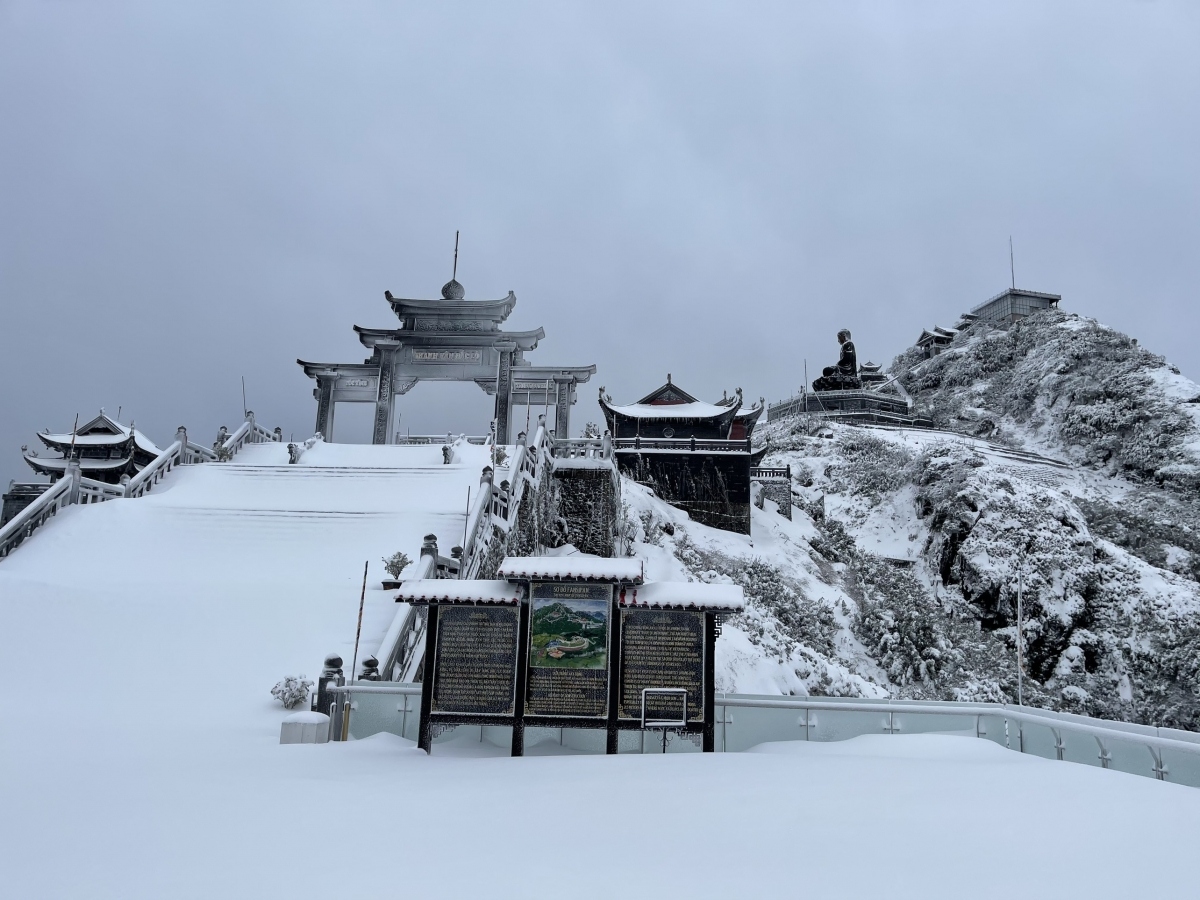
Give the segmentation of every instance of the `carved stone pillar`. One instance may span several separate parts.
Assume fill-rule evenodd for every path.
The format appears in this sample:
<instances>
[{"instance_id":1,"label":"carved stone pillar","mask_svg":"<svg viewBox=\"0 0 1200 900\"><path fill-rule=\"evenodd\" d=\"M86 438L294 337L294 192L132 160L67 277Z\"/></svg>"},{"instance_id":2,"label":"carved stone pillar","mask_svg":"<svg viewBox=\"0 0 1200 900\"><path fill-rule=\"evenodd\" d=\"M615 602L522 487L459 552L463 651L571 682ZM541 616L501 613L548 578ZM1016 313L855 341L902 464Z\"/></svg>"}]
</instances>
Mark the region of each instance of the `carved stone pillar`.
<instances>
[{"instance_id":1,"label":"carved stone pillar","mask_svg":"<svg viewBox=\"0 0 1200 900\"><path fill-rule=\"evenodd\" d=\"M393 377L396 352L400 345L395 342L379 341L376 346L381 358L378 380L378 389L372 440L372 444L387 444L389 427L393 417L394 403Z\"/></svg>"},{"instance_id":2,"label":"carved stone pillar","mask_svg":"<svg viewBox=\"0 0 1200 900\"><path fill-rule=\"evenodd\" d=\"M498 343L496 347L500 352L497 376L497 386L495 404L496 442L499 446L510 443L512 403L512 370L516 345L511 343Z\"/></svg>"},{"instance_id":3,"label":"carved stone pillar","mask_svg":"<svg viewBox=\"0 0 1200 900\"><path fill-rule=\"evenodd\" d=\"M572 385L573 379L565 378L555 378L556 392L556 404L555 437L560 440L567 440L570 436L570 430L569 421L571 401Z\"/></svg>"},{"instance_id":4,"label":"carved stone pillar","mask_svg":"<svg viewBox=\"0 0 1200 900\"><path fill-rule=\"evenodd\" d=\"M333 391L336 380L336 374L330 373L325 375L318 375L316 379L317 385L313 392L318 404L315 431L323 436L325 441L332 442L333 438L334 412Z\"/></svg>"}]
</instances>

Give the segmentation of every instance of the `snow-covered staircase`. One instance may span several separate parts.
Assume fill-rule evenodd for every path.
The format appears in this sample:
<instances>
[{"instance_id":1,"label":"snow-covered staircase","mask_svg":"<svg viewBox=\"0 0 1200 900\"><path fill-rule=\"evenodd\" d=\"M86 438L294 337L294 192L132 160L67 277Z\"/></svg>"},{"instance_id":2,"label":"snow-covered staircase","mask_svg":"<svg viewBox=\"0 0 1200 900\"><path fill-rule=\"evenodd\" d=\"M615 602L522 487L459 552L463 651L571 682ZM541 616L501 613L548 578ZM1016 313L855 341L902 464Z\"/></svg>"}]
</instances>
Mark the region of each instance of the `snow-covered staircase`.
<instances>
[{"instance_id":1,"label":"snow-covered staircase","mask_svg":"<svg viewBox=\"0 0 1200 900\"><path fill-rule=\"evenodd\" d=\"M417 561L424 534L436 534L445 548L462 543L470 492L476 492L491 449L462 442L455 447L455 462L446 465L439 445L377 446L317 443L294 465L289 464L286 444L249 444L230 462L178 467L152 493L140 498L63 509L52 526L40 529L3 566L6 576L84 589L94 582L128 586L136 596L174 596L173 601L202 605L210 592L239 596L250 606L266 593L287 598L283 605L302 617L329 618L324 642L299 659L317 659L329 651L343 651L348 660L352 642L364 562L371 563L361 646L372 653L397 612L391 593L381 589L382 558L401 550ZM300 648L292 647L288 655L295 659Z\"/></svg>"}]
</instances>

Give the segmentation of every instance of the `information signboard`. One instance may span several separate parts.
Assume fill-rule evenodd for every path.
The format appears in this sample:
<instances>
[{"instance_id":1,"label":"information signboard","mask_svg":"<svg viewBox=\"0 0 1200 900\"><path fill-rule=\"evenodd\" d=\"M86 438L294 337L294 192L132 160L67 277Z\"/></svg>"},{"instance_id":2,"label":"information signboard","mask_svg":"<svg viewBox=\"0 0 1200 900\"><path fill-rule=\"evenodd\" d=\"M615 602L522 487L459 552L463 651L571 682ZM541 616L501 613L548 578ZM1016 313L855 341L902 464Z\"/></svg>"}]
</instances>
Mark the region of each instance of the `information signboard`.
<instances>
[{"instance_id":1,"label":"information signboard","mask_svg":"<svg viewBox=\"0 0 1200 900\"><path fill-rule=\"evenodd\" d=\"M621 612L621 683L618 715L622 719L642 719L642 689L674 688L687 690L687 721L703 721L705 692L705 613L679 610L645 609L626 609ZM680 698L667 694L649 694L646 699L646 719L671 719L680 717Z\"/></svg>"},{"instance_id":2,"label":"information signboard","mask_svg":"<svg viewBox=\"0 0 1200 900\"><path fill-rule=\"evenodd\" d=\"M517 606L445 606L439 610L431 712L470 715L514 715L518 637L519 611Z\"/></svg>"},{"instance_id":3,"label":"information signboard","mask_svg":"<svg viewBox=\"0 0 1200 900\"><path fill-rule=\"evenodd\" d=\"M608 715L611 584L547 582L531 585L529 655L525 715L603 719Z\"/></svg>"}]
</instances>

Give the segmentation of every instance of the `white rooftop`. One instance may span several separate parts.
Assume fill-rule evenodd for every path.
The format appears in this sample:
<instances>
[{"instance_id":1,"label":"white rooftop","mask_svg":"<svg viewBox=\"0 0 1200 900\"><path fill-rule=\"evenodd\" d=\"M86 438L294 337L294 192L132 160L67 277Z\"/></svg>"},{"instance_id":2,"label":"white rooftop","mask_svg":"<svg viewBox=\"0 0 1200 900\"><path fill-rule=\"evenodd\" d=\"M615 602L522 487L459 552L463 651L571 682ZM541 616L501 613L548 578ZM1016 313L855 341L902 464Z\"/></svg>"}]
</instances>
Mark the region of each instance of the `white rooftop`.
<instances>
[{"instance_id":1,"label":"white rooftop","mask_svg":"<svg viewBox=\"0 0 1200 900\"><path fill-rule=\"evenodd\" d=\"M743 609L745 604L743 588L739 585L727 584L710 584L699 582L650 582L626 592L625 602L627 606L674 608L709 609L736 611Z\"/></svg>"},{"instance_id":2,"label":"white rooftop","mask_svg":"<svg viewBox=\"0 0 1200 900\"><path fill-rule=\"evenodd\" d=\"M577 555L562 557L506 557L499 567L498 575L505 578L560 580L592 580L617 581L640 584L644 577L643 560L635 558L605 558Z\"/></svg>"},{"instance_id":3,"label":"white rooftop","mask_svg":"<svg viewBox=\"0 0 1200 900\"><path fill-rule=\"evenodd\" d=\"M501 580L415 579L403 583L395 596L396 602L442 603L453 603L474 604L478 603L503 604L514 604L520 601L524 594L522 586Z\"/></svg>"},{"instance_id":4,"label":"white rooftop","mask_svg":"<svg viewBox=\"0 0 1200 900\"><path fill-rule=\"evenodd\" d=\"M636 404L624 406L609 406L611 410L619 414L634 418L713 418L730 412L730 406L724 406L698 401L688 403L652 405L648 404Z\"/></svg>"}]
</instances>

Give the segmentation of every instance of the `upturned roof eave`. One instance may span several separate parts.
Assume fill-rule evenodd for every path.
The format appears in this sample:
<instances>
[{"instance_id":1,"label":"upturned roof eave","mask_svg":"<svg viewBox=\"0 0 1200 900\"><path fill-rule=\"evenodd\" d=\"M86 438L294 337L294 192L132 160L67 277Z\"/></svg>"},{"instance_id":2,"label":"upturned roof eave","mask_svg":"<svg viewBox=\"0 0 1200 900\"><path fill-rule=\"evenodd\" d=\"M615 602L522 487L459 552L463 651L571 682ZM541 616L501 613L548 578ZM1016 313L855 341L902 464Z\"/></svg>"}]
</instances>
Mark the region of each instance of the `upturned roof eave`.
<instances>
[{"instance_id":1,"label":"upturned roof eave","mask_svg":"<svg viewBox=\"0 0 1200 900\"><path fill-rule=\"evenodd\" d=\"M424 314L445 314L450 313L465 314L491 319L499 323L507 319L516 305L516 296L511 290L506 297L495 300L462 300L398 298L385 291L385 298L398 317L404 318L406 313L417 315Z\"/></svg>"}]
</instances>

